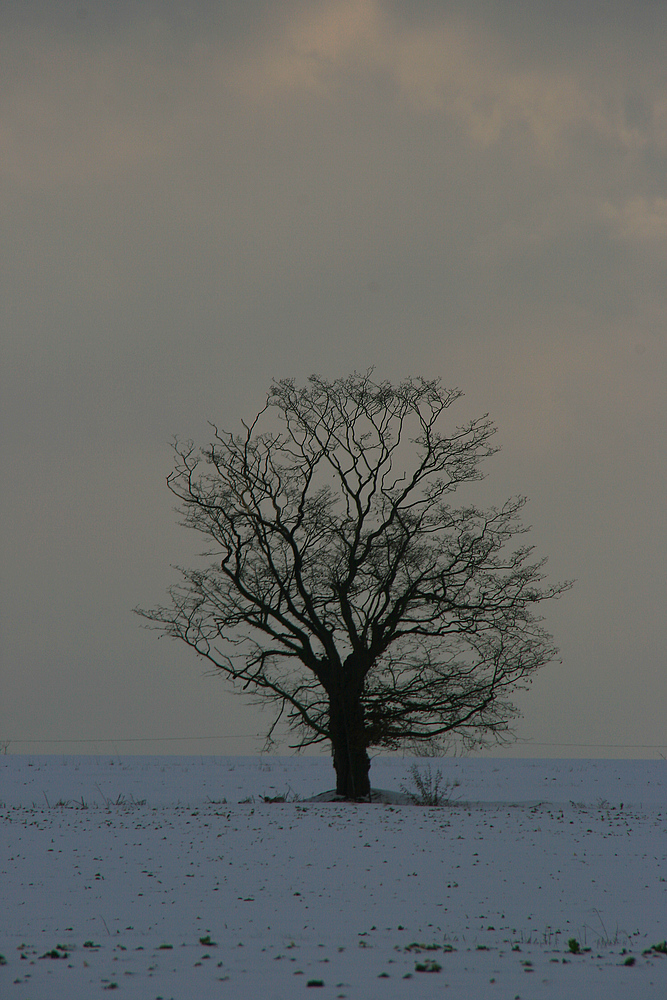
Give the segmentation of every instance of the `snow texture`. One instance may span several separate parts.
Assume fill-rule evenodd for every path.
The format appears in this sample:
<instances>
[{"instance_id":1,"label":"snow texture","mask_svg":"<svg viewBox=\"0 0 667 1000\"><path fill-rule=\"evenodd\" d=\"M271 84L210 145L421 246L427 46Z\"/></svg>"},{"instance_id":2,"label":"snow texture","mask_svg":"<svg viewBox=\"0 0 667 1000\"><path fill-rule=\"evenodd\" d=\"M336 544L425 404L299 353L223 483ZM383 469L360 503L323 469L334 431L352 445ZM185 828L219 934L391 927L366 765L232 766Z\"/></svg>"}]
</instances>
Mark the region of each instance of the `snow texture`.
<instances>
[{"instance_id":1,"label":"snow texture","mask_svg":"<svg viewBox=\"0 0 667 1000\"><path fill-rule=\"evenodd\" d=\"M667 867L666 808L667 766L664 761L541 761L477 759L408 760L395 757L374 759L371 776L391 801L372 805L308 800L332 785L331 763L327 758L49 757L0 757L3 907L0 916L0 996L17 1000L87 1000L109 990L137 1000L310 997L391 1000L432 997L567 1000L653 1000L667 996ZM437 808L403 804L413 765L441 772L453 803Z\"/></svg>"}]
</instances>

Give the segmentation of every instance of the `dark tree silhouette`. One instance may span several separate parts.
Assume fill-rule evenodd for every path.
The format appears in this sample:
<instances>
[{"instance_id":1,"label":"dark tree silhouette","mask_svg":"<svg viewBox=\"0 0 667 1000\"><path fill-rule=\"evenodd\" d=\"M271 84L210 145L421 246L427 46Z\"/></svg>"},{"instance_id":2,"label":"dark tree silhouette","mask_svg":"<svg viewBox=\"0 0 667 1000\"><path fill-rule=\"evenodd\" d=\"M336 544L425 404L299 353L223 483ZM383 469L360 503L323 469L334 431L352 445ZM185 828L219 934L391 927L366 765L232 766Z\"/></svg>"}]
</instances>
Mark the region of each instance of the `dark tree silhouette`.
<instances>
[{"instance_id":1,"label":"dark tree silhouette","mask_svg":"<svg viewBox=\"0 0 667 1000\"><path fill-rule=\"evenodd\" d=\"M531 562L532 546L511 547L510 540L526 531L518 518L526 499L519 497L487 510L449 504L456 488L481 478L479 462L497 450L489 444L495 428L486 415L444 434L435 425L462 392L443 389L439 380L409 379L397 385L373 381L373 371L330 381L314 375L303 389L288 379L273 383L264 408L240 436L213 428L213 442L205 449L175 442L176 465L167 483L179 500L184 524L209 538L208 567L181 570L182 582L170 588L170 603L153 610L136 609L161 632L183 641L239 685L278 703L274 726L282 716L299 735L297 746L330 740L339 794L355 800L370 795L368 749L441 744L456 735L471 744L502 738L515 711L507 696L557 653L531 607L562 592L569 584L541 587L543 561Z\"/></svg>"}]
</instances>

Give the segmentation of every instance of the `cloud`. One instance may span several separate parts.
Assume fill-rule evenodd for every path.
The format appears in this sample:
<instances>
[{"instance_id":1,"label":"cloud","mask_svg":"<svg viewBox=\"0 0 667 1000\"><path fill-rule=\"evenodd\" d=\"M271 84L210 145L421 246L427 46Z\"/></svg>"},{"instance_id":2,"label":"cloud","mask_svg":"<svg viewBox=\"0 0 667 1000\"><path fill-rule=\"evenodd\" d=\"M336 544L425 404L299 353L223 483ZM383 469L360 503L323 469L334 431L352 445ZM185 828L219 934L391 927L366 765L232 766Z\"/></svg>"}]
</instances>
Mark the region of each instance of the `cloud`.
<instances>
[{"instance_id":1,"label":"cloud","mask_svg":"<svg viewBox=\"0 0 667 1000\"><path fill-rule=\"evenodd\" d=\"M401 16L378 0L342 0L338 3L285 4L271 19L271 31L259 30L250 17L244 29L203 19L187 32L154 7L143 22L97 36L28 24L5 28L1 52L5 80L0 96L0 128L5 174L18 189L101 179L148 166L177 152L179 144L201 131L222 137L230 114L269 105L283 111L291 104L315 102L324 113L347 110L353 102L370 109L379 102L394 112L440 120L458 129L474 147L487 148L511 139L524 154L560 166L570 150L588 136L620 154L667 153L667 109L660 60L650 58L641 66L624 50L622 37L594 37L589 59L575 60L564 49L557 58L539 59L539 39L504 34L496 23L465 17L450 4L427 18Z\"/></svg>"},{"instance_id":2,"label":"cloud","mask_svg":"<svg viewBox=\"0 0 667 1000\"><path fill-rule=\"evenodd\" d=\"M602 206L602 216L611 223L615 235L621 238L651 244L667 241L667 197L657 197L649 199L644 197L634 197L617 207L606 201Z\"/></svg>"},{"instance_id":3,"label":"cloud","mask_svg":"<svg viewBox=\"0 0 667 1000\"><path fill-rule=\"evenodd\" d=\"M228 63L227 80L256 101L283 98L297 91L333 96L346 80L359 74L391 80L393 99L422 115L440 114L457 122L472 142L484 147L497 142L508 132L527 132L537 152L553 154L579 130L586 129L624 151L638 150L651 145L667 150L667 122L659 65L644 70L644 78L631 89L629 71L623 72L623 55L617 42L600 42L586 63L575 64L563 53L559 64L527 59L524 50L531 40L509 39L457 14L445 13L427 24L394 18L378 0L351 0L338 4L315 4L291 10L280 31L257 47L252 45Z\"/></svg>"}]
</instances>

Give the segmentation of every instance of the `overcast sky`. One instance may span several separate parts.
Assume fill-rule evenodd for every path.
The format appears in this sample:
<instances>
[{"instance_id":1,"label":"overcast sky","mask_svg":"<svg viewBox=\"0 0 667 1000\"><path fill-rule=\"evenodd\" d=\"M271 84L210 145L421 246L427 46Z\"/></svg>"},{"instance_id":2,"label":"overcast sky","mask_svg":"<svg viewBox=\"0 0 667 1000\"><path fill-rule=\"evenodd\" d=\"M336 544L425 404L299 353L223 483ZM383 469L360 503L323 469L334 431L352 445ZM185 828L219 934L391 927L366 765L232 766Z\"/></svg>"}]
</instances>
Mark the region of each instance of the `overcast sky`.
<instances>
[{"instance_id":1,"label":"overcast sky","mask_svg":"<svg viewBox=\"0 0 667 1000\"><path fill-rule=\"evenodd\" d=\"M336 0L325 2L5 0L0 8L0 319L2 334L2 673L0 679L0 742L10 740L10 752L78 751L256 753L269 718L233 694L185 648L144 630L131 607L159 604L179 562L193 565L202 542L180 529L166 485L174 433L206 444L209 419L233 430L258 410L273 377L337 376L374 365L378 377L437 376L466 395L448 415L456 423L488 411L498 425L501 452L488 462L480 503L524 493L536 551L549 556L550 579L577 578L575 589L545 611L564 662L545 667L518 701L523 713L515 755L648 756L667 753L667 60L667 4L662 0L459 2Z\"/></svg>"}]
</instances>

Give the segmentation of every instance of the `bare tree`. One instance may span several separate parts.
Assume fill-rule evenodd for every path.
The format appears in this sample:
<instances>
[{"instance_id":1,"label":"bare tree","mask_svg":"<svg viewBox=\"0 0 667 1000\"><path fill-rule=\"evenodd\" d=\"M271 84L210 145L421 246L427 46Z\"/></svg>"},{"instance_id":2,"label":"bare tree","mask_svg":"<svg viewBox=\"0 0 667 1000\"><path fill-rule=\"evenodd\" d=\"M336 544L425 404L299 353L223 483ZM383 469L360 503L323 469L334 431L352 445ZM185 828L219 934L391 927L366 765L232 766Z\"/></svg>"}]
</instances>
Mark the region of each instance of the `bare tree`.
<instances>
[{"instance_id":1,"label":"bare tree","mask_svg":"<svg viewBox=\"0 0 667 1000\"><path fill-rule=\"evenodd\" d=\"M184 524L209 538L208 567L181 570L182 582L170 588L171 603L152 610L136 609L162 633L182 640L240 686L277 703L274 727L282 716L299 736L296 747L330 740L339 794L356 799L370 795L368 748L434 745L456 736L471 744L502 738L515 711L507 696L557 653L531 606L561 593L569 584L541 587L543 561L531 561L532 546L511 547L510 540L526 531L518 517L526 499L517 497L496 508L453 507L449 501L456 488L481 478L479 462L496 451L489 442L496 429L486 415L443 435L435 424L462 393L442 388L439 380L409 379L397 385L373 381L373 371L330 381L314 375L303 389L287 379L274 383L259 415L239 436L213 427L213 442L205 449L175 442L176 465L167 483L179 500Z\"/></svg>"}]
</instances>

